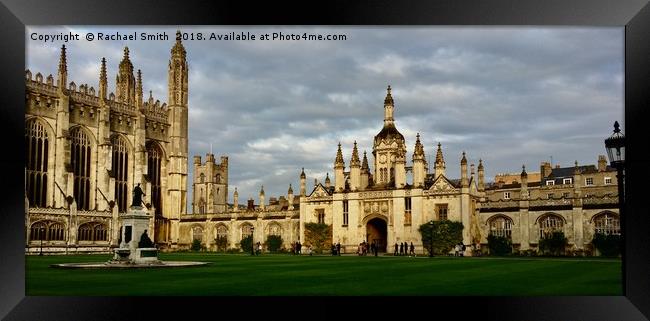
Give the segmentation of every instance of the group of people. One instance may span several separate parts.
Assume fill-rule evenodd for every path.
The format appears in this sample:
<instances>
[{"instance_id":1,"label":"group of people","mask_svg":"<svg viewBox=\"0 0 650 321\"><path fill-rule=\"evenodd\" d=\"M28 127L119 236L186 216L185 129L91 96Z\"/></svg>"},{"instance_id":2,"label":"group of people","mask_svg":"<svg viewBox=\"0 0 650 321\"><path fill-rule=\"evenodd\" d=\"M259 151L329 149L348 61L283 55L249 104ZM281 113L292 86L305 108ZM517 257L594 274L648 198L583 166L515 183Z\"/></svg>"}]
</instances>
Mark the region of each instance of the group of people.
<instances>
[{"instance_id":1,"label":"group of people","mask_svg":"<svg viewBox=\"0 0 650 321\"><path fill-rule=\"evenodd\" d=\"M394 256L406 256L404 255L412 256L416 256L415 251L415 247L413 243L411 241L410 245L406 242L403 242L399 243L395 243L394 246Z\"/></svg>"},{"instance_id":2,"label":"group of people","mask_svg":"<svg viewBox=\"0 0 650 321\"><path fill-rule=\"evenodd\" d=\"M341 254L341 247L340 242L335 243L337 244L332 244L331 247L331 252L332 256L340 256Z\"/></svg>"},{"instance_id":3,"label":"group of people","mask_svg":"<svg viewBox=\"0 0 650 321\"><path fill-rule=\"evenodd\" d=\"M360 256L365 256L367 255L369 250L374 256L378 256L379 247L378 246L373 240L373 243L369 245L366 241L363 242L359 244L357 254Z\"/></svg>"},{"instance_id":4,"label":"group of people","mask_svg":"<svg viewBox=\"0 0 650 321\"><path fill-rule=\"evenodd\" d=\"M294 255L301 255L302 253L302 247L303 245L298 241L296 242L291 243L291 254ZM308 254L310 256L312 256L312 246L308 244L306 254Z\"/></svg>"},{"instance_id":5,"label":"group of people","mask_svg":"<svg viewBox=\"0 0 650 321\"><path fill-rule=\"evenodd\" d=\"M262 246L261 242L258 241L257 243L252 246L254 246L255 254L256 255L260 255L262 252Z\"/></svg>"},{"instance_id":6,"label":"group of people","mask_svg":"<svg viewBox=\"0 0 650 321\"><path fill-rule=\"evenodd\" d=\"M466 250L466 246L461 242L460 242L456 244L453 249L454 253L454 256L458 256L463 257Z\"/></svg>"}]
</instances>

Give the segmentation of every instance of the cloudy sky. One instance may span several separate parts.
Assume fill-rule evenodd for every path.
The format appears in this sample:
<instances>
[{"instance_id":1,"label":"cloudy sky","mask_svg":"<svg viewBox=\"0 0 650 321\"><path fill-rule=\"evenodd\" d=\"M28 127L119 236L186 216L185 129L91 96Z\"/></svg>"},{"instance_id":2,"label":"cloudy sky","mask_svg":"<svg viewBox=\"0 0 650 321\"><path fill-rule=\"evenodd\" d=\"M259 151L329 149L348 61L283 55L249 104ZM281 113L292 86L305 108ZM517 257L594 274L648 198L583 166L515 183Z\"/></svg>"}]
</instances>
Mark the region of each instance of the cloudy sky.
<instances>
[{"instance_id":1,"label":"cloudy sky","mask_svg":"<svg viewBox=\"0 0 650 321\"><path fill-rule=\"evenodd\" d=\"M345 161L348 166L354 141L371 156L373 137L381 130L383 122L383 102L389 83L393 89L396 125L405 137L409 163L418 131L430 160L438 141L442 143L449 178L458 178L461 153L465 150L470 164L483 159L487 180L492 182L496 173L519 172L523 163L529 172L538 171L543 160L570 167L576 159L581 164L595 164L599 154L605 154L603 139L611 134L613 121L623 121L624 89L623 28L439 27L366 27L362 28L264 27L181 27L183 32L221 35L245 32L257 35L256 41L184 40L189 62L189 163L194 155L206 155L211 147L216 157L227 154L230 162L229 203L236 186L242 203L251 196L258 202L259 186L264 185L267 201L272 196L286 195L289 183L298 192L300 169L305 167L309 192L315 178L322 181L327 173L332 177L337 144L341 142ZM80 40L65 43L68 50L68 80L97 87L101 56L107 58L109 91L114 91L117 66L123 55L123 47L128 44L135 69L142 69L145 93L151 90L156 99L167 101L167 66L177 27L28 27L26 37L27 69L55 76L61 41L45 42L30 40L33 31L41 34L80 33ZM171 38L166 41L85 41L86 32L129 33L135 32L166 32ZM343 41L259 40L259 34L297 34L346 35Z\"/></svg>"}]
</instances>

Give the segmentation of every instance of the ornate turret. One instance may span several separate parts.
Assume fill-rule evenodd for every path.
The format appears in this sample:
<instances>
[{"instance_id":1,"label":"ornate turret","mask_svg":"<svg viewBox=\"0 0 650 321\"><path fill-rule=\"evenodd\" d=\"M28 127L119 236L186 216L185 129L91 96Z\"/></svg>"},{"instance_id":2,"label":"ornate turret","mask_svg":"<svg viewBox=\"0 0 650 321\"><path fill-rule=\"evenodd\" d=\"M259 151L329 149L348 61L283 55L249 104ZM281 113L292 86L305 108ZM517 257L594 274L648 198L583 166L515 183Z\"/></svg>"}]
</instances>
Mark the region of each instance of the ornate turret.
<instances>
[{"instance_id":1,"label":"ornate turret","mask_svg":"<svg viewBox=\"0 0 650 321\"><path fill-rule=\"evenodd\" d=\"M60 93L65 93L66 91L67 79L67 64L66 49L65 45L62 45L61 50L59 63L58 68L58 89Z\"/></svg>"},{"instance_id":2,"label":"ornate turret","mask_svg":"<svg viewBox=\"0 0 650 321\"><path fill-rule=\"evenodd\" d=\"M357 146L356 140L354 143L350 168L350 189L354 191L359 190L361 186L361 179L360 175L361 175L360 169L361 165L361 160L360 162Z\"/></svg>"},{"instance_id":3,"label":"ornate turret","mask_svg":"<svg viewBox=\"0 0 650 321\"><path fill-rule=\"evenodd\" d=\"M340 167L344 167L344 160L342 155L341 144L340 142L339 142L336 156L334 165L335 168Z\"/></svg>"},{"instance_id":4,"label":"ornate turret","mask_svg":"<svg viewBox=\"0 0 650 321\"><path fill-rule=\"evenodd\" d=\"M293 204L294 202L294 196L292 186L290 183L287 194L288 206L287 210L293 210L294 208Z\"/></svg>"},{"instance_id":5,"label":"ornate turret","mask_svg":"<svg viewBox=\"0 0 650 321\"><path fill-rule=\"evenodd\" d=\"M412 160L413 158L413 185L416 187L423 187L424 185L426 173L425 172L425 156L423 146L420 141L420 136L418 132L416 136L416 141L413 155Z\"/></svg>"},{"instance_id":6,"label":"ornate turret","mask_svg":"<svg viewBox=\"0 0 650 321\"><path fill-rule=\"evenodd\" d=\"M392 86L388 85L387 90L387 94L385 98L384 105L384 111L385 109L384 117L384 121L385 125L387 124L391 124L394 122L394 118L393 114L394 110L394 102L391 93L391 87Z\"/></svg>"},{"instance_id":7,"label":"ornate turret","mask_svg":"<svg viewBox=\"0 0 650 321\"><path fill-rule=\"evenodd\" d=\"M360 182L360 188L361 190L365 190L368 186L369 182L369 174L370 174L369 170L369 166L367 158L367 154L364 150L361 169Z\"/></svg>"},{"instance_id":8,"label":"ornate turret","mask_svg":"<svg viewBox=\"0 0 650 321\"><path fill-rule=\"evenodd\" d=\"M334 167L335 169L335 191L338 192L343 191L345 178L344 177L344 164L340 142L339 141L338 148Z\"/></svg>"},{"instance_id":9,"label":"ornate turret","mask_svg":"<svg viewBox=\"0 0 650 321\"><path fill-rule=\"evenodd\" d=\"M353 167L359 167L361 163L360 160L357 147L357 142L355 141L354 140L354 144L350 166Z\"/></svg>"},{"instance_id":10,"label":"ornate turret","mask_svg":"<svg viewBox=\"0 0 650 321\"><path fill-rule=\"evenodd\" d=\"M233 194L233 202L234 204L233 209L234 211L238 211L238 199L239 193L238 195L237 187L235 187L235 190Z\"/></svg>"},{"instance_id":11,"label":"ornate turret","mask_svg":"<svg viewBox=\"0 0 650 321\"><path fill-rule=\"evenodd\" d=\"M376 185L383 185L385 186L394 181L395 177L395 170L397 158L406 153L406 149L404 136L399 132L395 126L394 115L394 102L391 93L391 87L388 85L386 97L384 101L384 122L383 127L379 133L374 137L373 154L375 159L373 180Z\"/></svg>"},{"instance_id":12,"label":"ornate turret","mask_svg":"<svg viewBox=\"0 0 650 321\"><path fill-rule=\"evenodd\" d=\"M467 174L467 161L466 156L464 151L463 150L462 157L462 158L460 162L461 164L461 186L463 187L467 187L469 183L468 181Z\"/></svg>"},{"instance_id":13,"label":"ornate turret","mask_svg":"<svg viewBox=\"0 0 650 321\"><path fill-rule=\"evenodd\" d=\"M300 176L300 196L305 196L306 194L306 176L304 171L304 167L303 166Z\"/></svg>"},{"instance_id":14,"label":"ornate turret","mask_svg":"<svg viewBox=\"0 0 650 321\"><path fill-rule=\"evenodd\" d=\"M435 176L436 178L440 176L441 175L445 175L445 169L446 167L441 147L441 143L439 141L438 145L434 167L435 167Z\"/></svg>"},{"instance_id":15,"label":"ornate turret","mask_svg":"<svg viewBox=\"0 0 650 321\"><path fill-rule=\"evenodd\" d=\"M325 184L325 186L328 190L330 186L331 185L331 181L329 177L329 173L326 173Z\"/></svg>"},{"instance_id":16,"label":"ornate turret","mask_svg":"<svg viewBox=\"0 0 650 321\"><path fill-rule=\"evenodd\" d=\"M107 76L106 63L106 59L102 57L100 70L99 91L99 96L100 100L106 100L107 96Z\"/></svg>"},{"instance_id":17,"label":"ornate turret","mask_svg":"<svg viewBox=\"0 0 650 321\"><path fill-rule=\"evenodd\" d=\"M130 60L128 47L124 47L124 53L123 58L119 65L119 69L116 78L116 97L117 101L127 104L133 104L135 101L135 78L133 74L133 65Z\"/></svg>"}]
</instances>

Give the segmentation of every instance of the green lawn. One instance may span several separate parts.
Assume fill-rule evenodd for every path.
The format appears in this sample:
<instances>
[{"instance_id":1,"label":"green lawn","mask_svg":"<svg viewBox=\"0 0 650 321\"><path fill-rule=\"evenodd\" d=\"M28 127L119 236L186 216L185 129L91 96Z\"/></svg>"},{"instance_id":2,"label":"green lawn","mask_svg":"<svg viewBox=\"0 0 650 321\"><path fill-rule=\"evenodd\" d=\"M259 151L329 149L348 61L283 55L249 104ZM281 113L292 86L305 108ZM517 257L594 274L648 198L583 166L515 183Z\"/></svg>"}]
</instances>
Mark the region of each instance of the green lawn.
<instances>
[{"instance_id":1,"label":"green lawn","mask_svg":"<svg viewBox=\"0 0 650 321\"><path fill-rule=\"evenodd\" d=\"M507 258L401 257L315 256L265 255L254 257L247 255L176 253L162 253L160 259L171 261L196 261L211 262L206 266L182 268L87 270L50 268L49 264L80 262L100 262L109 260L109 255L45 256L26 256L26 294L30 296L48 295L75 296L103 296L204 295L451 295L489 295L522 296L553 295L622 295L621 274L621 261L613 259L533 258Z\"/></svg>"}]
</instances>

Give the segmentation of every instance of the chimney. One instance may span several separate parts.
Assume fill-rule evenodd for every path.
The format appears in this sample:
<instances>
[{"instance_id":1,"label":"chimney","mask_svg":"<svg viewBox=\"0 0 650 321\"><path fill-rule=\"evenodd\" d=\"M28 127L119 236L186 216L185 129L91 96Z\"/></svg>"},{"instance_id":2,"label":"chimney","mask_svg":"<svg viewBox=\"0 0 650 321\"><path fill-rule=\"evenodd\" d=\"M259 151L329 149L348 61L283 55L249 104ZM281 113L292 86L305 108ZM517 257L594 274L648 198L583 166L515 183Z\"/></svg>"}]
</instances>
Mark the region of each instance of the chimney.
<instances>
[{"instance_id":1,"label":"chimney","mask_svg":"<svg viewBox=\"0 0 650 321\"><path fill-rule=\"evenodd\" d=\"M607 167L607 160L605 155L599 155L598 158L598 171L601 172L606 171Z\"/></svg>"}]
</instances>

